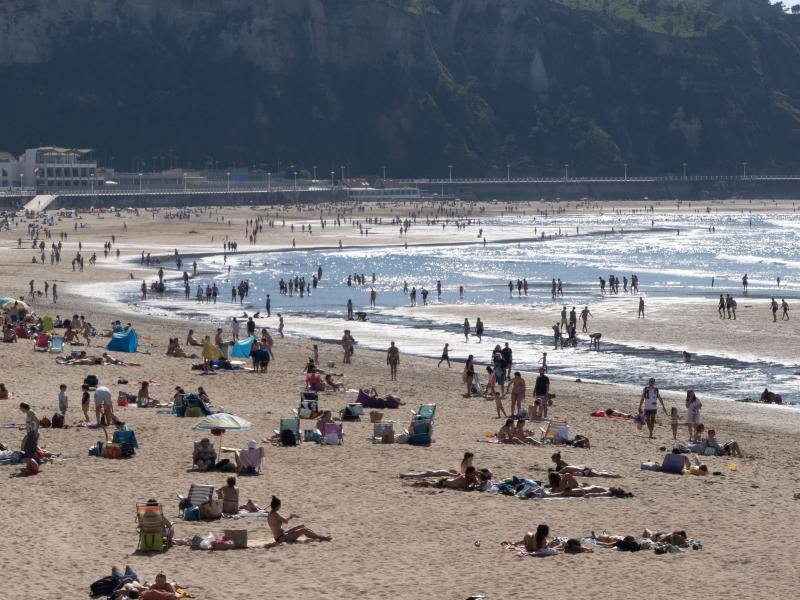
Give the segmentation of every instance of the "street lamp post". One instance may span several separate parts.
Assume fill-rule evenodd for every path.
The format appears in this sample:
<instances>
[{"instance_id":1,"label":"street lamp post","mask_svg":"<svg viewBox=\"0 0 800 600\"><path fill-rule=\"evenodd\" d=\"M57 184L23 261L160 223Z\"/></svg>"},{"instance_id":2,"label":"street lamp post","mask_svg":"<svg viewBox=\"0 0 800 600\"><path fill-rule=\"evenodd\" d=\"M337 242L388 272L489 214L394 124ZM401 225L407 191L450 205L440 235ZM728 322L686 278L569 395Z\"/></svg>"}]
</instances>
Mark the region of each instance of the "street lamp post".
<instances>
[{"instance_id":1,"label":"street lamp post","mask_svg":"<svg viewBox=\"0 0 800 600\"><path fill-rule=\"evenodd\" d=\"M317 166L315 165L313 165L313 180L316 181L317 177Z\"/></svg>"},{"instance_id":2,"label":"street lamp post","mask_svg":"<svg viewBox=\"0 0 800 600\"><path fill-rule=\"evenodd\" d=\"M230 189L230 172L226 172L227 182L227 190L229 193Z\"/></svg>"},{"instance_id":3,"label":"street lamp post","mask_svg":"<svg viewBox=\"0 0 800 600\"><path fill-rule=\"evenodd\" d=\"M687 163L685 162L682 163L683 171L683 178L686 179L687 177Z\"/></svg>"},{"instance_id":4,"label":"street lamp post","mask_svg":"<svg viewBox=\"0 0 800 600\"><path fill-rule=\"evenodd\" d=\"M183 189L185 193L187 190L187 176L185 172L183 174Z\"/></svg>"},{"instance_id":5,"label":"street lamp post","mask_svg":"<svg viewBox=\"0 0 800 600\"><path fill-rule=\"evenodd\" d=\"M448 165L449 173L449 181L452 182L452 175L453 165Z\"/></svg>"},{"instance_id":6,"label":"street lamp post","mask_svg":"<svg viewBox=\"0 0 800 600\"><path fill-rule=\"evenodd\" d=\"M507 181L510 181L510 164L508 164L506 165L507 171Z\"/></svg>"},{"instance_id":7,"label":"street lamp post","mask_svg":"<svg viewBox=\"0 0 800 600\"><path fill-rule=\"evenodd\" d=\"M297 178L298 172L296 171L294 171L294 190L297 191Z\"/></svg>"},{"instance_id":8,"label":"street lamp post","mask_svg":"<svg viewBox=\"0 0 800 600\"><path fill-rule=\"evenodd\" d=\"M569 164L567 163L564 164L565 172L565 177L564 175L565 180L567 180L569 179L568 170Z\"/></svg>"},{"instance_id":9,"label":"street lamp post","mask_svg":"<svg viewBox=\"0 0 800 600\"><path fill-rule=\"evenodd\" d=\"M624 180L627 181L628 175L627 176L628 163L624 163Z\"/></svg>"},{"instance_id":10,"label":"street lamp post","mask_svg":"<svg viewBox=\"0 0 800 600\"><path fill-rule=\"evenodd\" d=\"M331 186L332 188L335 187L335 181L334 179L335 175L335 171L332 170L330 173L331 177Z\"/></svg>"},{"instance_id":11,"label":"street lamp post","mask_svg":"<svg viewBox=\"0 0 800 600\"><path fill-rule=\"evenodd\" d=\"M272 191L271 190L271 172L268 172L268 192Z\"/></svg>"},{"instance_id":12,"label":"street lamp post","mask_svg":"<svg viewBox=\"0 0 800 600\"><path fill-rule=\"evenodd\" d=\"M139 188L140 194L142 191L142 181L143 173L140 172L139 175Z\"/></svg>"},{"instance_id":13,"label":"street lamp post","mask_svg":"<svg viewBox=\"0 0 800 600\"><path fill-rule=\"evenodd\" d=\"M341 177L341 181L344 181L345 177L345 168L346 168L343 164L340 168L342 173Z\"/></svg>"},{"instance_id":14,"label":"street lamp post","mask_svg":"<svg viewBox=\"0 0 800 600\"><path fill-rule=\"evenodd\" d=\"M742 177L745 178L747 177L747 173L746 171L748 162L742 162L743 173Z\"/></svg>"},{"instance_id":15,"label":"street lamp post","mask_svg":"<svg viewBox=\"0 0 800 600\"><path fill-rule=\"evenodd\" d=\"M384 164L382 167L383 180L385 183L386 177L386 167Z\"/></svg>"}]
</instances>

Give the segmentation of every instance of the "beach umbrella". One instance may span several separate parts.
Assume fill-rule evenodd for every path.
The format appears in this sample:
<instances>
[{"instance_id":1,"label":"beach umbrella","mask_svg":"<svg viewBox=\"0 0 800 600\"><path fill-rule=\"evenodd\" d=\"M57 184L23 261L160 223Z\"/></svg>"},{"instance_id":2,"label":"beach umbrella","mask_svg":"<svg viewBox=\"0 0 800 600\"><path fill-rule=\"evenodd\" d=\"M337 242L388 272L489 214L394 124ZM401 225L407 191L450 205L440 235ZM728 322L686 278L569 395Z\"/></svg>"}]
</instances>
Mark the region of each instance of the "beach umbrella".
<instances>
[{"instance_id":1,"label":"beach umbrella","mask_svg":"<svg viewBox=\"0 0 800 600\"><path fill-rule=\"evenodd\" d=\"M2 308L7 309L11 309L16 301L17 307L25 310L30 312L30 308L24 301L12 299L6 302L2 305Z\"/></svg>"},{"instance_id":2,"label":"beach umbrella","mask_svg":"<svg viewBox=\"0 0 800 600\"><path fill-rule=\"evenodd\" d=\"M238 431L249 431L254 426L250 422L240 417L226 413L215 413L204 418L194 425L192 429L210 431L216 429Z\"/></svg>"},{"instance_id":3,"label":"beach umbrella","mask_svg":"<svg viewBox=\"0 0 800 600\"><path fill-rule=\"evenodd\" d=\"M6 297L0 297L0 307L1 307L7 303L10 302L12 302L13 304L14 298Z\"/></svg>"}]
</instances>

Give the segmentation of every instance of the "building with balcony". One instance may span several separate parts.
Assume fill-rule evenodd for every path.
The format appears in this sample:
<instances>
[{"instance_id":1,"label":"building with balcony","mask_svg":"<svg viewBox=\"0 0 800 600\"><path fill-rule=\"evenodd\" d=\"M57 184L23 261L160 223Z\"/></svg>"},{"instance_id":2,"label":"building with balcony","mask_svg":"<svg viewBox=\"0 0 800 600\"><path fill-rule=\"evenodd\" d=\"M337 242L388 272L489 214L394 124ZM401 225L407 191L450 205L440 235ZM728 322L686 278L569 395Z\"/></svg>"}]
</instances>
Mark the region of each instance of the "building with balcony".
<instances>
[{"instance_id":1,"label":"building with balcony","mask_svg":"<svg viewBox=\"0 0 800 600\"><path fill-rule=\"evenodd\" d=\"M20 186L19 181L19 174L18 161L12 154L5 152L0 152L0 190L4 189L17 188Z\"/></svg>"},{"instance_id":2,"label":"building with balcony","mask_svg":"<svg viewBox=\"0 0 800 600\"><path fill-rule=\"evenodd\" d=\"M41 147L26 150L19 160L18 165L21 187L39 190L77 189L87 189L94 188L97 182L97 162L92 157L92 150L54 147Z\"/></svg>"}]
</instances>

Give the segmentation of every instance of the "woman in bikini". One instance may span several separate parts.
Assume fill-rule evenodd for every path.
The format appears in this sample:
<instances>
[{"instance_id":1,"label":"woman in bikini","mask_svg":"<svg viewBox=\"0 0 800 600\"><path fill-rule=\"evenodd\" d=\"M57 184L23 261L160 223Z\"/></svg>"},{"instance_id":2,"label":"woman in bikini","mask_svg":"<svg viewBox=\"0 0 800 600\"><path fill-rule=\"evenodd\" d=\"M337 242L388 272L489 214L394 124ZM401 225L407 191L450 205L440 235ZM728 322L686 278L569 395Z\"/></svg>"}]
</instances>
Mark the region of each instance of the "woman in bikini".
<instances>
[{"instance_id":1,"label":"woman in bikini","mask_svg":"<svg viewBox=\"0 0 800 600\"><path fill-rule=\"evenodd\" d=\"M443 477L447 478L466 474L467 468L473 465L474 454L471 452L465 452L458 472L452 469L448 470L429 470L422 472L412 472L400 474L400 478L423 479L433 477Z\"/></svg>"},{"instance_id":2,"label":"woman in bikini","mask_svg":"<svg viewBox=\"0 0 800 600\"><path fill-rule=\"evenodd\" d=\"M563 475L580 475L586 477L597 477L618 478L622 476L607 471L597 470L584 465L570 465L562 459L560 452L556 452L551 456L551 460L555 463L555 471Z\"/></svg>"},{"instance_id":3,"label":"woman in bikini","mask_svg":"<svg viewBox=\"0 0 800 600\"><path fill-rule=\"evenodd\" d=\"M269 525L276 543L288 543L293 542L304 536L311 540L328 541L332 540L332 536L325 536L315 533L304 525L298 525L285 531L283 529L283 525L287 524L292 518L296 518L299 516L293 513L286 517L282 517L278 512L281 506L281 501L273 495L267 519Z\"/></svg>"},{"instance_id":4,"label":"woman in bikini","mask_svg":"<svg viewBox=\"0 0 800 600\"><path fill-rule=\"evenodd\" d=\"M551 491L545 495L549 497L628 497L632 495L619 488L608 488L600 486L583 486L571 475L562 475L551 471L548 476Z\"/></svg>"}]
</instances>

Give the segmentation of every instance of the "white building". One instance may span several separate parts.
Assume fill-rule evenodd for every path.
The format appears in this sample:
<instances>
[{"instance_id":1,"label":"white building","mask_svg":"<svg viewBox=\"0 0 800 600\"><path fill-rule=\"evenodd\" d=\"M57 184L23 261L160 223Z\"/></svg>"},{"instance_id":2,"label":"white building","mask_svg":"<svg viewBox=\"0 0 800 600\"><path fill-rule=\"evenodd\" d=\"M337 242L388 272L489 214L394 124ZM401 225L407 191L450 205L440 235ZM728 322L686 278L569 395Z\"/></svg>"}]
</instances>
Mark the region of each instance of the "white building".
<instances>
[{"instance_id":1,"label":"white building","mask_svg":"<svg viewBox=\"0 0 800 600\"><path fill-rule=\"evenodd\" d=\"M19 188L19 174L18 161L12 154L5 152L0 152L0 189Z\"/></svg>"},{"instance_id":2,"label":"white building","mask_svg":"<svg viewBox=\"0 0 800 600\"><path fill-rule=\"evenodd\" d=\"M93 189L97 183L97 161L91 158L92 150L52 147L42 147L26 150L19 160L20 187L34 188L41 190L54 190L59 189L70 190L76 188Z\"/></svg>"}]
</instances>

